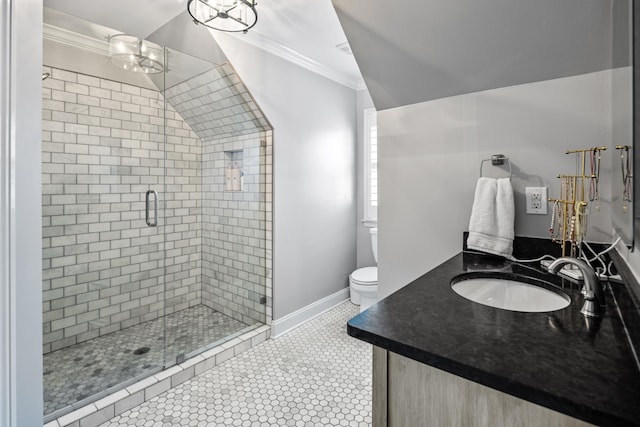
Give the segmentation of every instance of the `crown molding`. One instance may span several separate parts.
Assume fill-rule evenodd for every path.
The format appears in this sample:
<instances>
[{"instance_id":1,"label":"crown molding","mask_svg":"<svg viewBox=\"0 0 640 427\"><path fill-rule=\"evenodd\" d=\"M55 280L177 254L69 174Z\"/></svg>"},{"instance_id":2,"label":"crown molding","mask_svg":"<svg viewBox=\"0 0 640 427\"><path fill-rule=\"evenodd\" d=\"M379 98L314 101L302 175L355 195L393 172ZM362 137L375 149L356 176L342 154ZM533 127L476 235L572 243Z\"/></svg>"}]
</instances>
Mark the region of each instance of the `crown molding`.
<instances>
[{"instance_id":1,"label":"crown molding","mask_svg":"<svg viewBox=\"0 0 640 427\"><path fill-rule=\"evenodd\" d=\"M355 78L348 74L322 64L256 31L251 31L259 37L248 37L233 33L226 33L254 46L310 71L357 91L367 89L362 78ZM108 41L84 35L45 23L43 29L43 35L45 39L82 49L106 56L109 52ZM210 30L215 39L216 34L215 30Z\"/></svg>"},{"instance_id":2,"label":"crown molding","mask_svg":"<svg viewBox=\"0 0 640 427\"><path fill-rule=\"evenodd\" d=\"M252 36L250 37L237 33L226 33L258 48L268 52L285 60L324 77L355 90L361 90L366 88L362 78L355 78L348 74L322 64L302 54L259 32L252 29L251 33L259 37ZM216 34L215 30L210 30L215 39Z\"/></svg>"},{"instance_id":3,"label":"crown molding","mask_svg":"<svg viewBox=\"0 0 640 427\"><path fill-rule=\"evenodd\" d=\"M78 33L45 23L43 26L43 37L48 40L64 44L70 46L84 49L91 52L100 54L107 55L109 51L108 41L98 39Z\"/></svg>"}]
</instances>

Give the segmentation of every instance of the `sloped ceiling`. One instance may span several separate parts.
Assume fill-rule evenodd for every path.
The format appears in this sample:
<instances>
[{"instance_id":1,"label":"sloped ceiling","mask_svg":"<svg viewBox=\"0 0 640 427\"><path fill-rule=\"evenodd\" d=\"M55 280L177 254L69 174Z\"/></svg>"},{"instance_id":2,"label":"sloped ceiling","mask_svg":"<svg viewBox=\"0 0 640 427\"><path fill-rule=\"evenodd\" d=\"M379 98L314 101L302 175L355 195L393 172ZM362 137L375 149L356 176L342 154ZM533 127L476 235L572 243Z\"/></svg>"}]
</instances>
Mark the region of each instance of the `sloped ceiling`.
<instances>
[{"instance_id":1,"label":"sloped ceiling","mask_svg":"<svg viewBox=\"0 0 640 427\"><path fill-rule=\"evenodd\" d=\"M346 39L330 0L259 0L257 4L258 24L246 34L233 34L240 39L275 54L349 87L361 86L361 76L354 58L338 49L336 45L345 43ZM138 0L134 1L120 0L44 0L44 6L110 28L145 39L149 39L221 65L224 61L208 29L201 25L196 27L186 10L187 0ZM203 32L208 34L209 42L202 37Z\"/></svg>"},{"instance_id":2,"label":"sloped ceiling","mask_svg":"<svg viewBox=\"0 0 640 427\"><path fill-rule=\"evenodd\" d=\"M411 0L395 3L379 0L331 0L334 6L375 105L380 110L466 93L575 75L614 67L612 56L612 11L619 0Z\"/></svg>"},{"instance_id":3,"label":"sloped ceiling","mask_svg":"<svg viewBox=\"0 0 640 427\"><path fill-rule=\"evenodd\" d=\"M189 125L202 141L209 141L230 136L237 136L251 134L272 129L268 121L253 99L233 68L228 64L224 64L167 89L164 94L166 99Z\"/></svg>"}]
</instances>

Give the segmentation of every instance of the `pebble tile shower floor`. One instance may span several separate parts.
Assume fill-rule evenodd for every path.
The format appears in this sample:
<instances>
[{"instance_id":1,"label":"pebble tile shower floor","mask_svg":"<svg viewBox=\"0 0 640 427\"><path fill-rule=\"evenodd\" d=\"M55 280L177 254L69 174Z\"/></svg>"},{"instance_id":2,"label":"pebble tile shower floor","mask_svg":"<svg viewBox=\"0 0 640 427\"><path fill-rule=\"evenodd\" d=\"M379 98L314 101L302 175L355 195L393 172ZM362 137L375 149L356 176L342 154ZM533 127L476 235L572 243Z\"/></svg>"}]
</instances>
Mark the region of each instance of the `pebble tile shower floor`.
<instances>
[{"instance_id":1,"label":"pebble tile shower floor","mask_svg":"<svg viewBox=\"0 0 640 427\"><path fill-rule=\"evenodd\" d=\"M346 302L279 338L269 340L190 380L110 420L102 427L145 426L279 426L371 426L371 345L350 337L346 333L346 322L358 313L358 307Z\"/></svg>"},{"instance_id":2,"label":"pebble tile shower floor","mask_svg":"<svg viewBox=\"0 0 640 427\"><path fill-rule=\"evenodd\" d=\"M45 414L48 414L121 383L162 365L163 356L164 324L166 319L167 354L175 356L181 353L196 350L230 335L248 329L247 325L203 305L198 305L187 309L110 334L44 355L44 392ZM150 351L140 354L134 354L136 350L147 347Z\"/></svg>"}]
</instances>

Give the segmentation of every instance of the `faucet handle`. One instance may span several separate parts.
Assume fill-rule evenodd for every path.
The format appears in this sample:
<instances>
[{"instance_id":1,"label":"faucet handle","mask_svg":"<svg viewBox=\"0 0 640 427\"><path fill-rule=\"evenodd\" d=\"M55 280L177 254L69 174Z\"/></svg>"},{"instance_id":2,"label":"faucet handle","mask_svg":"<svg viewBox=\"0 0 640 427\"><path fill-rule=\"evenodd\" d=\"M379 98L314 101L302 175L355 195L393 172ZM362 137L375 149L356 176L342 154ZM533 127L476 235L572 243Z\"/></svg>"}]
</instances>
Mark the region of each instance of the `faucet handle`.
<instances>
[{"instance_id":1,"label":"faucet handle","mask_svg":"<svg viewBox=\"0 0 640 427\"><path fill-rule=\"evenodd\" d=\"M600 304L596 299L594 293L590 291L587 291L584 296L584 302L582 307L580 311L584 316L591 317L601 317L602 313L602 308Z\"/></svg>"},{"instance_id":2,"label":"faucet handle","mask_svg":"<svg viewBox=\"0 0 640 427\"><path fill-rule=\"evenodd\" d=\"M562 257L557 259L549 265L548 270L554 274L558 274L561 270L562 266L567 264L576 266L581 271L584 282L584 303L580 311L585 317L601 317L605 304L604 295L601 284L594 270L585 261L569 257Z\"/></svg>"}]
</instances>

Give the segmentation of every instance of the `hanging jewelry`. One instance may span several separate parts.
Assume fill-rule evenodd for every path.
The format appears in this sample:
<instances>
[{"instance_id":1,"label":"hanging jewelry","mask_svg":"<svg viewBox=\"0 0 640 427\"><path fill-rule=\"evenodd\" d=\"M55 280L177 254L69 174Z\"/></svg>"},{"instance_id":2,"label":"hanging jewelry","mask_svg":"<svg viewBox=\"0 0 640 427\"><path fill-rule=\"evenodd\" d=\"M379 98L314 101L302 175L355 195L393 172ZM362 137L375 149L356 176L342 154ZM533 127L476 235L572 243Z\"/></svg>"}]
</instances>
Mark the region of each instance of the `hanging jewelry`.
<instances>
[{"instance_id":1,"label":"hanging jewelry","mask_svg":"<svg viewBox=\"0 0 640 427\"><path fill-rule=\"evenodd\" d=\"M623 187L622 208L625 213L628 211L628 202L631 202L632 180L631 167L631 163L628 146L619 146L620 151L621 167Z\"/></svg>"},{"instance_id":2,"label":"hanging jewelry","mask_svg":"<svg viewBox=\"0 0 640 427\"><path fill-rule=\"evenodd\" d=\"M576 254L576 243L575 234L576 220L576 216L574 215L572 216L571 217L570 224L569 239L571 243L571 257L575 258Z\"/></svg>"},{"instance_id":3,"label":"hanging jewelry","mask_svg":"<svg viewBox=\"0 0 640 427\"><path fill-rule=\"evenodd\" d=\"M576 258L577 250L578 245L577 245L575 240L572 237L571 242L571 258ZM575 228L576 218L577 217L573 216L571 218L571 234L573 234Z\"/></svg>"},{"instance_id":4,"label":"hanging jewelry","mask_svg":"<svg viewBox=\"0 0 640 427\"><path fill-rule=\"evenodd\" d=\"M601 159L602 158L600 150L594 148L590 153L590 170L591 172L589 188L589 201L595 201L595 208L599 211L600 207L599 184L599 179Z\"/></svg>"},{"instance_id":5,"label":"hanging jewelry","mask_svg":"<svg viewBox=\"0 0 640 427\"><path fill-rule=\"evenodd\" d=\"M627 177L625 189L626 188L627 199L630 203L632 200L632 177L633 179L631 160L631 154L627 152L627 174L626 179Z\"/></svg>"},{"instance_id":6,"label":"hanging jewelry","mask_svg":"<svg viewBox=\"0 0 640 427\"><path fill-rule=\"evenodd\" d=\"M553 205L552 209L551 222L549 229L550 236L553 243L561 243L559 239L560 227L556 229L556 225L560 223L560 217L559 202L560 201L556 200Z\"/></svg>"},{"instance_id":7,"label":"hanging jewelry","mask_svg":"<svg viewBox=\"0 0 640 427\"><path fill-rule=\"evenodd\" d=\"M574 215L572 215L570 219L569 239L572 243L572 245L575 241L575 234L576 216Z\"/></svg>"},{"instance_id":8,"label":"hanging jewelry","mask_svg":"<svg viewBox=\"0 0 640 427\"><path fill-rule=\"evenodd\" d=\"M551 222L548 230L551 236L551 240L555 242L554 235L555 227L555 223L556 217L555 219L557 200L553 205L552 209L551 218Z\"/></svg>"},{"instance_id":9,"label":"hanging jewelry","mask_svg":"<svg viewBox=\"0 0 640 427\"><path fill-rule=\"evenodd\" d=\"M583 239L586 234L587 226L587 203L581 201L576 204L575 213L574 219L575 218L574 232L575 232L574 240L578 243L582 243Z\"/></svg>"}]
</instances>

